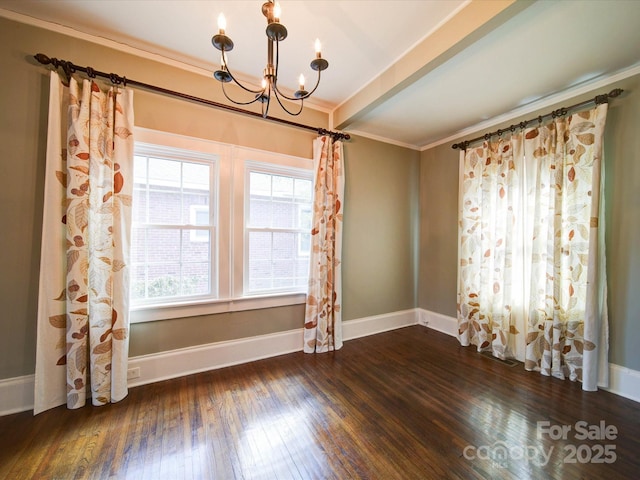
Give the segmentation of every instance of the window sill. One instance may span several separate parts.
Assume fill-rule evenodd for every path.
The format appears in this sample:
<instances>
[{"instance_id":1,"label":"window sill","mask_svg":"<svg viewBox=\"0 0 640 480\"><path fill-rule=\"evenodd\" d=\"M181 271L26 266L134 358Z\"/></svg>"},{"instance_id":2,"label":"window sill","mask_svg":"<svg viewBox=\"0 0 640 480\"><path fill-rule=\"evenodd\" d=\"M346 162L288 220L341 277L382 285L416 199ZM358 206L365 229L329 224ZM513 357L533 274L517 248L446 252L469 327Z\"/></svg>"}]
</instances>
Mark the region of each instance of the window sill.
<instances>
[{"instance_id":1,"label":"window sill","mask_svg":"<svg viewBox=\"0 0 640 480\"><path fill-rule=\"evenodd\" d=\"M138 323L188 317L269 308L302 304L306 303L306 293L288 293L286 294L278 294L236 298L223 300L209 300L198 302L145 306L135 306L130 309L130 323Z\"/></svg>"}]
</instances>

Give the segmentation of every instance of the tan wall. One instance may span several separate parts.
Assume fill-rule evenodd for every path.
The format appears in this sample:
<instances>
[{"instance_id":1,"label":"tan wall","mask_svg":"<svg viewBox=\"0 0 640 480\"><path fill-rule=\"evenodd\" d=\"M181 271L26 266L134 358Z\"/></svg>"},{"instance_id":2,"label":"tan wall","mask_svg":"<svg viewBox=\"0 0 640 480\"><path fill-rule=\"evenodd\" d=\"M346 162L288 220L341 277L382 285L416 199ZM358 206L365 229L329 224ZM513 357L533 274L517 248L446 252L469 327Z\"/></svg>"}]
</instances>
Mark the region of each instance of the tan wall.
<instances>
[{"instance_id":1,"label":"tan wall","mask_svg":"<svg viewBox=\"0 0 640 480\"><path fill-rule=\"evenodd\" d=\"M348 320L390 312L414 308L416 303L418 200L419 152L358 137L349 140L346 152L346 172L343 275L344 319Z\"/></svg>"},{"instance_id":2,"label":"tan wall","mask_svg":"<svg viewBox=\"0 0 640 480\"><path fill-rule=\"evenodd\" d=\"M220 86L212 79L74 38L0 18L0 222L2 229L0 236L0 379L32 374L34 370L37 303L47 118L48 82L47 70L29 57L42 53L134 79L221 102ZM345 148L347 179L346 191L344 257L344 320L415 307L414 282L415 263L414 245L416 221L418 153L355 137ZM134 95L136 125L297 156L311 157L313 133L138 90ZM130 352L132 356L303 327L303 306L277 308L138 324L132 326ZM307 109L297 122L327 128L327 114Z\"/></svg>"},{"instance_id":3,"label":"tan wall","mask_svg":"<svg viewBox=\"0 0 640 480\"><path fill-rule=\"evenodd\" d=\"M607 120L605 136L607 273L608 277L610 328L610 361L615 364L640 371L640 295L640 195L638 191L640 184L640 76L636 76L546 109L526 116L532 118L563 106L574 104L614 88L624 88L624 96L611 102ZM451 149L451 144L464 138L421 152L420 205L421 212L420 239L420 253L418 307L456 317L457 206L458 184L458 152ZM501 128L519 122L522 118L494 128Z\"/></svg>"}]
</instances>

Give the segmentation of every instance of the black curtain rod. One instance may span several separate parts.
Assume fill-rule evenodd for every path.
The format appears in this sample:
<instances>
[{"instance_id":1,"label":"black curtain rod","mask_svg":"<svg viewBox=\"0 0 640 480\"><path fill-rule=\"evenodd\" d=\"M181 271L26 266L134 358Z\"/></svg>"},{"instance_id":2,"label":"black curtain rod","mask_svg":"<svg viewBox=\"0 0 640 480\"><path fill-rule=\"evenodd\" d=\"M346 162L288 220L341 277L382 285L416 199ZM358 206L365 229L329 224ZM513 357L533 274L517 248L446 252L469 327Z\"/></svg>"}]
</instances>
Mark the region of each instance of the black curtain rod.
<instances>
[{"instance_id":1,"label":"black curtain rod","mask_svg":"<svg viewBox=\"0 0 640 480\"><path fill-rule=\"evenodd\" d=\"M107 79L114 85L132 86L202 104L212 107L230 111L237 113L255 117L262 118L275 122L298 128L314 131L321 135L329 135L335 140L350 140L350 135L345 133L336 132L270 116L264 117L259 113L224 104L157 86L126 78L113 73L102 72L89 67L78 66L68 61L55 58L51 58L41 53L39 53L33 56L40 64L47 65L51 65L56 69L61 67L68 80L74 72L83 72L90 78L94 78L99 77Z\"/></svg>"},{"instance_id":2,"label":"black curtain rod","mask_svg":"<svg viewBox=\"0 0 640 480\"><path fill-rule=\"evenodd\" d=\"M557 118L565 115L570 111L586 106L593 103L597 105L604 103L608 103L608 99L617 97L624 91L621 89L615 89L607 94L598 95L593 98L568 107L563 107L546 114L537 117L533 119L526 120L510 126L504 129L500 129L466 141L453 144L451 148L466 150L469 145L480 140L488 140L493 136L497 135L499 136L509 131L514 132L518 128L524 130L530 122L536 121L540 124L547 118Z\"/></svg>"}]
</instances>

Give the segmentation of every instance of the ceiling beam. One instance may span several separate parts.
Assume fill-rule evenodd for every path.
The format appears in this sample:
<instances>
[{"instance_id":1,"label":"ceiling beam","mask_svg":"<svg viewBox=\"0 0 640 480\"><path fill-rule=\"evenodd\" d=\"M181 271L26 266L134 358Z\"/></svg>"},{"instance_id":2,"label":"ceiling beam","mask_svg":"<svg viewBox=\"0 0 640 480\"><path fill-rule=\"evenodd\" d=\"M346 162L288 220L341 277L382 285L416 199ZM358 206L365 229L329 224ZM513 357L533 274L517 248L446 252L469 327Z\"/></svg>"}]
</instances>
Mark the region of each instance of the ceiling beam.
<instances>
[{"instance_id":1,"label":"ceiling beam","mask_svg":"<svg viewBox=\"0 0 640 480\"><path fill-rule=\"evenodd\" d=\"M344 129L354 122L402 90L427 74L482 37L502 24L533 3L533 0L471 0L449 20L425 38L390 67L384 71L358 92L335 109L333 113L333 128Z\"/></svg>"}]
</instances>

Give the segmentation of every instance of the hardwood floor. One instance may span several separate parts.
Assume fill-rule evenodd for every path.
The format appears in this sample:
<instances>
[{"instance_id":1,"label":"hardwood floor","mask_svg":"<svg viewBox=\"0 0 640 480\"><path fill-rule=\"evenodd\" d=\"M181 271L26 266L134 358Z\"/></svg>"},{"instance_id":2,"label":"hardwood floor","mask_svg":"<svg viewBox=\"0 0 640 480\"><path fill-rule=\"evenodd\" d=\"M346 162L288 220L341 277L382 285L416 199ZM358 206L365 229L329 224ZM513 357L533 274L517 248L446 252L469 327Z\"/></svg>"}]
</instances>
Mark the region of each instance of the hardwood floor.
<instances>
[{"instance_id":1,"label":"hardwood floor","mask_svg":"<svg viewBox=\"0 0 640 480\"><path fill-rule=\"evenodd\" d=\"M347 342L342 350L332 354L308 355L297 353L131 389L128 398L118 404L69 412L64 406L33 417L30 411L0 418L0 479L331 479L556 479L640 478L640 404L603 391L583 392L579 384L525 372L520 364L512 367L459 346L455 339L418 325ZM580 439L584 429L596 436L603 421L609 439ZM565 438L551 438L568 426ZM538 422L549 422L545 431Z\"/></svg>"}]
</instances>

